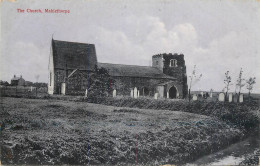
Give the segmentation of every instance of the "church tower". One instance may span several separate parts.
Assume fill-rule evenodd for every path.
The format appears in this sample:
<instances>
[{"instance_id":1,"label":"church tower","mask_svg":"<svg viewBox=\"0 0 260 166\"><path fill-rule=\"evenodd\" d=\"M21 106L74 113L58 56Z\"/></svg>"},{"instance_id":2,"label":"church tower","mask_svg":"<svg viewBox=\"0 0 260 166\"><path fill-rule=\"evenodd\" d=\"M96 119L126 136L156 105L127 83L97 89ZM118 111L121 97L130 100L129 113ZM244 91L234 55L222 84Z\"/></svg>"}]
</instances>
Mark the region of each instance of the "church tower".
<instances>
[{"instance_id":1,"label":"church tower","mask_svg":"<svg viewBox=\"0 0 260 166\"><path fill-rule=\"evenodd\" d=\"M163 72L165 74L173 77L177 79L176 82L178 84L181 86L182 86L183 96L185 98L188 92L187 79L186 71L186 67L185 63L184 56L183 54L176 54L168 53L170 54L163 53L165 54L160 54L152 56L153 62L152 66L157 68Z\"/></svg>"},{"instance_id":2,"label":"church tower","mask_svg":"<svg viewBox=\"0 0 260 166\"><path fill-rule=\"evenodd\" d=\"M162 54L160 54L152 56L152 67L156 67L157 68L163 72L164 64L164 59Z\"/></svg>"}]
</instances>

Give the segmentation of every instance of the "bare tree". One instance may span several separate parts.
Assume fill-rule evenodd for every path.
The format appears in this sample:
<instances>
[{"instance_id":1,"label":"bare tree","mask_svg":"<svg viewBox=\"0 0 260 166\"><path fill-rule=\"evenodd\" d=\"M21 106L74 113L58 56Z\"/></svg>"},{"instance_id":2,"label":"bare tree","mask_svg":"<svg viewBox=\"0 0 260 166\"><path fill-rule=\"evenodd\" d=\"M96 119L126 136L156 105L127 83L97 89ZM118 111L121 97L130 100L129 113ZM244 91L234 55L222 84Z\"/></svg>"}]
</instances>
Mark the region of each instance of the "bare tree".
<instances>
[{"instance_id":1,"label":"bare tree","mask_svg":"<svg viewBox=\"0 0 260 166\"><path fill-rule=\"evenodd\" d=\"M238 87L239 88L238 91L239 91L238 96L240 96L241 88L245 85L244 80L246 80L242 78L242 75L243 71L241 67L240 71L238 79L237 78L236 89ZM238 99L239 101L239 98Z\"/></svg>"},{"instance_id":2,"label":"bare tree","mask_svg":"<svg viewBox=\"0 0 260 166\"><path fill-rule=\"evenodd\" d=\"M194 68L191 76L189 76L190 80L189 91L189 102L191 98L190 90L191 91L192 86L194 85L201 79L202 75L201 73L197 78L196 71L196 65L194 65Z\"/></svg>"},{"instance_id":3,"label":"bare tree","mask_svg":"<svg viewBox=\"0 0 260 166\"><path fill-rule=\"evenodd\" d=\"M224 89L226 90L225 97L226 100L228 92L230 90L229 87L231 84L232 86L231 81L231 75L230 77L229 72L228 70L225 74L225 80L224 78L225 88Z\"/></svg>"},{"instance_id":4,"label":"bare tree","mask_svg":"<svg viewBox=\"0 0 260 166\"><path fill-rule=\"evenodd\" d=\"M257 82L255 81L256 77L250 77L247 81L246 79L247 87L248 91L249 89L249 96L250 98L250 94L253 88L253 85Z\"/></svg>"},{"instance_id":5,"label":"bare tree","mask_svg":"<svg viewBox=\"0 0 260 166\"><path fill-rule=\"evenodd\" d=\"M40 75L38 74L36 75L35 76L36 82L38 82Z\"/></svg>"}]
</instances>

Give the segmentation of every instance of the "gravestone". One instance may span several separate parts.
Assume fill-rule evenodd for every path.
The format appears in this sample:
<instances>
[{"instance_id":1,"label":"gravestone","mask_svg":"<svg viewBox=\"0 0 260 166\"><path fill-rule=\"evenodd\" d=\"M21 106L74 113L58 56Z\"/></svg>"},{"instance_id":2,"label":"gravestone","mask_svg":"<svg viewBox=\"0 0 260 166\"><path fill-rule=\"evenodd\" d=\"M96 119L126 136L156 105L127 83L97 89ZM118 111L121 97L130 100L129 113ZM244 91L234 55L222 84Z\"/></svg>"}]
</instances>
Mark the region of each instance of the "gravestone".
<instances>
[{"instance_id":1,"label":"gravestone","mask_svg":"<svg viewBox=\"0 0 260 166\"><path fill-rule=\"evenodd\" d=\"M240 94L239 98L239 102L242 103L243 101L243 94Z\"/></svg>"},{"instance_id":2,"label":"gravestone","mask_svg":"<svg viewBox=\"0 0 260 166\"><path fill-rule=\"evenodd\" d=\"M154 95L154 99L158 99L158 93L155 93Z\"/></svg>"},{"instance_id":3,"label":"gravestone","mask_svg":"<svg viewBox=\"0 0 260 166\"><path fill-rule=\"evenodd\" d=\"M85 92L85 97L87 97L88 92L87 88Z\"/></svg>"},{"instance_id":4,"label":"gravestone","mask_svg":"<svg viewBox=\"0 0 260 166\"><path fill-rule=\"evenodd\" d=\"M131 89L130 95L133 99L133 89Z\"/></svg>"},{"instance_id":5,"label":"gravestone","mask_svg":"<svg viewBox=\"0 0 260 166\"><path fill-rule=\"evenodd\" d=\"M193 96L192 100L196 101L197 99L197 95L195 94L193 94Z\"/></svg>"},{"instance_id":6,"label":"gravestone","mask_svg":"<svg viewBox=\"0 0 260 166\"><path fill-rule=\"evenodd\" d=\"M237 103L239 98L238 94L236 93L234 96L233 102Z\"/></svg>"},{"instance_id":7,"label":"gravestone","mask_svg":"<svg viewBox=\"0 0 260 166\"><path fill-rule=\"evenodd\" d=\"M66 94L66 83L62 83L61 86L61 94L64 95Z\"/></svg>"},{"instance_id":8,"label":"gravestone","mask_svg":"<svg viewBox=\"0 0 260 166\"><path fill-rule=\"evenodd\" d=\"M233 94L231 93L229 93L229 102L232 102L233 96Z\"/></svg>"},{"instance_id":9,"label":"gravestone","mask_svg":"<svg viewBox=\"0 0 260 166\"><path fill-rule=\"evenodd\" d=\"M203 94L205 93L201 92L201 96L203 96Z\"/></svg>"},{"instance_id":10,"label":"gravestone","mask_svg":"<svg viewBox=\"0 0 260 166\"><path fill-rule=\"evenodd\" d=\"M218 97L219 102L220 101L224 101L225 100L225 96L224 93L220 93Z\"/></svg>"},{"instance_id":11,"label":"gravestone","mask_svg":"<svg viewBox=\"0 0 260 166\"><path fill-rule=\"evenodd\" d=\"M135 86L134 91L134 98L137 98L137 88Z\"/></svg>"},{"instance_id":12,"label":"gravestone","mask_svg":"<svg viewBox=\"0 0 260 166\"><path fill-rule=\"evenodd\" d=\"M113 93L113 97L116 97L116 90L114 88Z\"/></svg>"},{"instance_id":13,"label":"gravestone","mask_svg":"<svg viewBox=\"0 0 260 166\"><path fill-rule=\"evenodd\" d=\"M210 98L212 98L213 94L214 93L210 92Z\"/></svg>"}]
</instances>

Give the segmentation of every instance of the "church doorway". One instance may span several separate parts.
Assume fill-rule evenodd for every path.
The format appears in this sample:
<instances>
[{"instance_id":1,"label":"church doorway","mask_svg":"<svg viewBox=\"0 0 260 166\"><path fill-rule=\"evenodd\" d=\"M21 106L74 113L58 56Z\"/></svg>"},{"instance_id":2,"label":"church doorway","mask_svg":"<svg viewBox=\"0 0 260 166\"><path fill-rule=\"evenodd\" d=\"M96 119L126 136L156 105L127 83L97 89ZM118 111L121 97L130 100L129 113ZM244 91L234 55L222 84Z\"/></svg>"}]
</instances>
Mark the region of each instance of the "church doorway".
<instances>
[{"instance_id":1,"label":"church doorway","mask_svg":"<svg viewBox=\"0 0 260 166\"><path fill-rule=\"evenodd\" d=\"M169 90L169 98L172 99L176 98L177 96L177 88L176 90L175 86L172 86Z\"/></svg>"}]
</instances>

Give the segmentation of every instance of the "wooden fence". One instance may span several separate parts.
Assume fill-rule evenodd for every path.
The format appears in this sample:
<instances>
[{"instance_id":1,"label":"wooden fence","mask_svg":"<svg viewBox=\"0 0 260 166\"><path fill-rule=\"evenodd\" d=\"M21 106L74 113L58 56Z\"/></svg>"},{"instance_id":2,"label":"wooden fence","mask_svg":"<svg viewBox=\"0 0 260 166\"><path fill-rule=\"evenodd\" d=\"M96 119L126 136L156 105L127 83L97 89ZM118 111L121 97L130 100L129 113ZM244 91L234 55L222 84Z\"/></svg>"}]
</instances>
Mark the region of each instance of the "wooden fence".
<instances>
[{"instance_id":1,"label":"wooden fence","mask_svg":"<svg viewBox=\"0 0 260 166\"><path fill-rule=\"evenodd\" d=\"M15 86L3 86L1 87L0 88L0 96L8 96L25 97L38 97L47 96L47 87L41 87L39 88L35 87L31 87Z\"/></svg>"}]
</instances>

